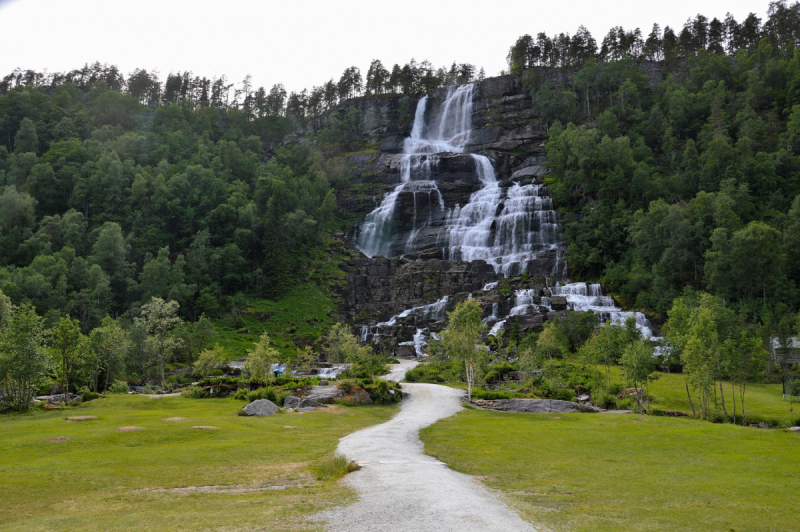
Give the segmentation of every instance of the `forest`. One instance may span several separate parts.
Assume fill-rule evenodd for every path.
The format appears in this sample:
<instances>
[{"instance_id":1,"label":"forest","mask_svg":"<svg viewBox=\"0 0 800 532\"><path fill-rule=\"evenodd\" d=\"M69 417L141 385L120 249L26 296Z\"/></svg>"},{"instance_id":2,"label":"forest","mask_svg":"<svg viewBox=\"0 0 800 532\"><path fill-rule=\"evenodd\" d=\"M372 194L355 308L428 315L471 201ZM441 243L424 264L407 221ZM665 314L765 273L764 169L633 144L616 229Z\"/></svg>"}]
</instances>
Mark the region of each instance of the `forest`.
<instances>
[{"instance_id":1,"label":"forest","mask_svg":"<svg viewBox=\"0 0 800 532\"><path fill-rule=\"evenodd\" d=\"M340 79L289 95L282 85L254 88L249 77L239 85L186 72L170 73L162 83L157 73L138 69L125 76L116 67L97 63L69 72L50 74L18 69L0 80L0 324L5 352L41 358L40 375L48 374L45 351L59 350L53 342L96 337L97 354L125 346L124 362L77 374L97 389L119 377L133 382L162 381L165 359L192 361L207 343L208 324L247 305L247 296L275 301L299 284L328 282L317 274L323 267L331 233L352 223L337 208L337 194L351 186L341 170L343 155L352 149L352 113L315 134L310 143L283 143L287 134L351 99L382 95L415 98L441 87L484 79L485 72L466 62L437 69L427 61L388 68L374 59L363 78L359 67L346 68ZM745 322L792 334L800 301L800 17L800 3L771 2L767 19L690 19L681 30L655 25L646 38L640 30L611 29L600 45L583 26L574 34L521 36L508 51L508 74L521 75L548 130L549 190L563 216L571 278L598 281L627 304L664 321L676 302L706 301L697 292L710 292ZM183 335L181 341L154 347L159 328L145 317L166 323L171 336ZM647 73L648 64L664 71L665 81L653 85ZM565 73L561 83L550 82L553 70Z\"/></svg>"}]
</instances>

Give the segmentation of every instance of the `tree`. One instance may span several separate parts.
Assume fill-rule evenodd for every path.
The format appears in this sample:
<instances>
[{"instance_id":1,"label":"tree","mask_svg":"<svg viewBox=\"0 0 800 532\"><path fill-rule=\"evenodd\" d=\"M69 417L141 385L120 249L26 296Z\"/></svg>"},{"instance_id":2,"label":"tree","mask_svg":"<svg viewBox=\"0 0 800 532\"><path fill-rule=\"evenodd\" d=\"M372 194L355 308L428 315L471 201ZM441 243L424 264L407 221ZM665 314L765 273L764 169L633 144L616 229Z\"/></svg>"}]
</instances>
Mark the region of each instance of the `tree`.
<instances>
[{"instance_id":1,"label":"tree","mask_svg":"<svg viewBox=\"0 0 800 532\"><path fill-rule=\"evenodd\" d=\"M7 296L0 289L0 334L11 320L13 309L10 298Z\"/></svg>"},{"instance_id":2,"label":"tree","mask_svg":"<svg viewBox=\"0 0 800 532\"><path fill-rule=\"evenodd\" d=\"M743 423L747 423L745 407L745 396L747 382L757 376L764 368L764 364L769 354L760 339L749 331L743 328L738 335L730 338L724 343L724 348L727 352L730 363L731 387L738 390L742 412ZM733 423L736 423L736 412L735 391L733 391Z\"/></svg>"},{"instance_id":3,"label":"tree","mask_svg":"<svg viewBox=\"0 0 800 532\"><path fill-rule=\"evenodd\" d=\"M88 347L88 339L82 334L78 320L63 317L59 322L52 335L52 347L54 355L56 374L62 385L63 402L67 404L70 383L70 379L76 377L86 359Z\"/></svg>"},{"instance_id":4,"label":"tree","mask_svg":"<svg viewBox=\"0 0 800 532\"><path fill-rule=\"evenodd\" d=\"M545 325L537 340L536 346L537 350L549 360L556 358L562 358L567 349L565 340L562 335L557 324L552 321L548 321Z\"/></svg>"},{"instance_id":5,"label":"tree","mask_svg":"<svg viewBox=\"0 0 800 532\"><path fill-rule=\"evenodd\" d=\"M36 313L32 305L24 304L12 310L4 326L0 326L0 401L10 408L27 409L31 407L38 388L46 381L51 365L51 361L46 349L46 334L43 327L43 320Z\"/></svg>"},{"instance_id":6,"label":"tree","mask_svg":"<svg viewBox=\"0 0 800 532\"><path fill-rule=\"evenodd\" d=\"M15 136L14 145L14 152L18 154L27 153L39 154L39 141L35 125L33 121L26 117L21 122L20 127Z\"/></svg>"},{"instance_id":7,"label":"tree","mask_svg":"<svg viewBox=\"0 0 800 532\"><path fill-rule=\"evenodd\" d=\"M165 373L165 367L175 349L181 345L180 339L174 337L173 332L174 328L183 322L177 315L179 304L174 301L167 302L160 298L152 298L150 302L141 307L141 316L134 319L137 326L141 327L148 336L148 347L152 356L153 364L158 370L160 378L159 382L164 387L166 386Z\"/></svg>"},{"instance_id":8,"label":"tree","mask_svg":"<svg viewBox=\"0 0 800 532\"><path fill-rule=\"evenodd\" d=\"M254 349L246 351L248 355L245 363L245 367L253 379L260 381L267 381L272 375L272 365L278 363L280 354L275 348L271 347L271 343L268 332L264 332L260 337L259 342L255 343Z\"/></svg>"},{"instance_id":9,"label":"tree","mask_svg":"<svg viewBox=\"0 0 800 532\"><path fill-rule=\"evenodd\" d=\"M610 386L610 366L619 362L622 353L629 343L627 339L626 331L621 326L614 324L609 320L601 327L596 330L585 344L579 349L579 353L587 362L603 364L606 369L606 386Z\"/></svg>"},{"instance_id":10,"label":"tree","mask_svg":"<svg viewBox=\"0 0 800 532\"><path fill-rule=\"evenodd\" d=\"M227 364L227 358L224 353L224 349L216 342L213 347L202 351L199 355L197 360L193 365L194 373L201 375L207 375L210 371L222 368Z\"/></svg>"},{"instance_id":11,"label":"tree","mask_svg":"<svg viewBox=\"0 0 800 532\"><path fill-rule=\"evenodd\" d=\"M195 323L184 323L176 329L176 334L181 340L183 347L188 355L188 361L193 362L198 354L205 349L208 344L216 338L217 333L211 320L203 313Z\"/></svg>"},{"instance_id":12,"label":"tree","mask_svg":"<svg viewBox=\"0 0 800 532\"><path fill-rule=\"evenodd\" d=\"M481 317L482 311L480 305L476 300L469 299L459 303L453 311L448 313L449 323L447 328L442 333L442 345L446 355L463 365L468 387L468 400L471 401L472 390L476 381L480 376L487 353L485 347L480 343L481 328Z\"/></svg>"},{"instance_id":13,"label":"tree","mask_svg":"<svg viewBox=\"0 0 800 532\"><path fill-rule=\"evenodd\" d=\"M128 333L113 319L106 316L99 327L90 332L90 348L98 361L98 370L106 373L102 390L108 390L109 382L124 372L126 355L131 347L131 343L128 337ZM95 375L95 391L98 388Z\"/></svg>"},{"instance_id":14,"label":"tree","mask_svg":"<svg viewBox=\"0 0 800 532\"><path fill-rule=\"evenodd\" d=\"M346 363L351 364L354 376L358 371L359 366L365 365L372 354L372 349L368 346L364 346L360 345L359 340L352 333L348 325L341 323L336 323L330 330L328 334L327 346L325 351L327 361L331 363Z\"/></svg>"},{"instance_id":15,"label":"tree","mask_svg":"<svg viewBox=\"0 0 800 532\"><path fill-rule=\"evenodd\" d=\"M623 351L620 360L622 371L627 384L637 390L636 397L640 408L644 411L646 411L645 401L648 396L648 384L655 378L653 374L655 367L655 360L652 347L647 340L638 340L626 346Z\"/></svg>"}]
</instances>

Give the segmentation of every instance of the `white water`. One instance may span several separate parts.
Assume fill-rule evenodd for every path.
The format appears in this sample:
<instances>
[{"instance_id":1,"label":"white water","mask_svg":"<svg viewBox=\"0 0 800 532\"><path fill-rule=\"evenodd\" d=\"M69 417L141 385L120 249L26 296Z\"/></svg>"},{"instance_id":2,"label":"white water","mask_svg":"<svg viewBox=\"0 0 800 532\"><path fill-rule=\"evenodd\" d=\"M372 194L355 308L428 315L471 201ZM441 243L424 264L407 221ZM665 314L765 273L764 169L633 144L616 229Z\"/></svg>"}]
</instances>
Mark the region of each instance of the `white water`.
<instances>
[{"instance_id":1,"label":"white water","mask_svg":"<svg viewBox=\"0 0 800 532\"><path fill-rule=\"evenodd\" d=\"M413 317L414 324L433 323L446 320L447 309L450 302L449 295L444 297L431 304L423 305L404 310L403 312L391 317L388 321L378 323L373 326L362 325L360 337L362 342L379 339L380 337L390 333L390 329L398 324L398 320L402 318ZM414 345L417 356L424 356L423 350L427 345L427 336L423 329L417 328L412 341L399 343L399 345ZM438 339L434 333L434 338Z\"/></svg>"},{"instance_id":2,"label":"white water","mask_svg":"<svg viewBox=\"0 0 800 532\"><path fill-rule=\"evenodd\" d=\"M627 319L633 316L636 320L636 325L644 338L649 339L653 338L650 322L643 313L637 312L623 311L618 308L612 297L603 295L601 284L581 283L571 283L566 285L551 287L552 296L562 296L566 297L569 310L580 311L592 311L599 316L601 323L609 321L616 325L624 325Z\"/></svg>"},{"instance_id":3,"label":"white water","mask_svg":"<svg viewBox=\"0 0 800 532\"><path fill-rule=\"evenodd\" d=\"M435 181L431 180L431 171L438 163L440 153L464 153L472 131L472 112L475 86L471 84L449 89L441 110L430 125L425 121L429 98L423 97L417 106L411 136L405 140L400 169L401 182L366 218L360 229L357 245L367 256L391 256L397 236L394 225L397 200L404 191L413 195L413 227L402 248L404 253L419 251L417 237L420 231L432 225L435 209L446 212L444 226L440 229L436 245L444 250L448 259L468 261L483 260L492 265L496 272L506 275L524 273L539 251L557 249L559 245L557 218L550 199L540 185L515 185L505 189L498 183L491 160L484 155L470 154L481 189L472 194L467 204L446 206ZM427 208L427 219L419 220L417 209L418 195L427 195L423 201ZM562 272L558 267L555 276Z\"/></svg>"}]
</instances>

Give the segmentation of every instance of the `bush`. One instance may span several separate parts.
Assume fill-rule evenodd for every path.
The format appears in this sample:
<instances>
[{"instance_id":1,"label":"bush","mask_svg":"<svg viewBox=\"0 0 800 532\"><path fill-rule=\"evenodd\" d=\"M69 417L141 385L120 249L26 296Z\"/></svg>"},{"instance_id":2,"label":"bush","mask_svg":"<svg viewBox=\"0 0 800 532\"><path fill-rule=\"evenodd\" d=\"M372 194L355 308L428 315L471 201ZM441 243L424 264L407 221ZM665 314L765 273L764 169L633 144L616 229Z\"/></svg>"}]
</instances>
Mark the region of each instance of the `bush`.
<instances>
[{"instance_id":1,"label":"bush","mask_svg":"<svg viewBox=\"0 0 800 532\"><path fill-rule=\"evenodd\" d=\"M595 399L595 405L600 408L612 410L617 408L617 399L615 395L608 394L604 394Z\"/></svg>"},{"instance_id":2,"label":"bush","mask_svg":"<svg viewBox=\"0 0 800 532\"><path fill-rule=\"evenodd\" d=\"M204 389L198 386L193 386L181 392L183 397L197 399L209 397L204 390Z\"/></svg>"},{"instance_id":3,"label":"bush","mask_svg":"<svg viewBox=\"0 0 800 532\"><path fill-rule=\"evenodd\" d=\"M267 399L276 404L277 399L275 391L273 388L260 388L248 394L247 399L250 402L261 399Z\"/></svg>"},{"instance_id":4,"label":"bush","mask_svg":"<svg viewBox=\"0 0 800 532\"><path fill-rule=\"evenodd\" d=\"M233 398L239 400L247 400L248 398L249 392L250 394L249 389L245 388L239 388L234 395Z\"/></svg>"},{"instance_id":5,"label":"bush","mask_svg":"<svg viewBox=\"0 0 800 532\"><path fill-rule=\"evenodd\" d=\"M326 460L313 469L318 480L335 479L343 476L353 471L360 469L360 467L355 461L348 461L344 455L337 453L334 456Z\"/></svg>"},{"instance_id":6,"label":"bush","mask_svg":"<svg viewBox=\"0 0 800 532\"><path fill-rule=\"evenodd\" d=\"M630 397L627 397L617 402L617 409L624 410L629 410L633 409L634 405L634 399Z\"/></svg>"},{"instance_id":7,"label":"bush","mask_svg":"<svg viewBox=\"0 0 800 532\"><path fill-rule=\"evenodd\" d=\"M78 390L78 393L81 397L83 402L91 401L100 397L100 393L92 392L88 387L84 386Z\"/></svg>"},{"instance_id":8,"label":"bush","mask_svg":"<svg viewBox=\"0 0 800 532\"><path fill-rule=\"evenodd\" d=\"M505 375L508 373L516 370L515 366L507 362L501 363L490 366L484 378L487 383L492 383L502 381Z\"/></svg>"},{"instance_id":9,"label":"bush","mask_svg":"<svg viewBox=\"0 0 800 532\"><path fill-rule=\"evenodd\" d=\"M109 389L110 393L115 394L125 394L129 391L128 382L121 380L115 380L112 384Z\"/></svg>"},{"instance_id":10,"label":"bush","mask_svg":"<svg viewBox=\"0 0 800 532\"><path fill-rule=\"evenodd\" d=\"M288 389L277 394L277 399L275 402L277 405L282 407L284 403L285 398L292 395L294 393Z\"/></svg>"},{"instance_id":11,"label":"bush","mask_svg":"<svg viewBox=\"0 0 800 532\"><path fill-rule=\"evenodd\" d=\"M649 415L658 416L665 416L665 412L663 410L655 408L654 408L650 410Z\"/></svg>"}]
</instances>

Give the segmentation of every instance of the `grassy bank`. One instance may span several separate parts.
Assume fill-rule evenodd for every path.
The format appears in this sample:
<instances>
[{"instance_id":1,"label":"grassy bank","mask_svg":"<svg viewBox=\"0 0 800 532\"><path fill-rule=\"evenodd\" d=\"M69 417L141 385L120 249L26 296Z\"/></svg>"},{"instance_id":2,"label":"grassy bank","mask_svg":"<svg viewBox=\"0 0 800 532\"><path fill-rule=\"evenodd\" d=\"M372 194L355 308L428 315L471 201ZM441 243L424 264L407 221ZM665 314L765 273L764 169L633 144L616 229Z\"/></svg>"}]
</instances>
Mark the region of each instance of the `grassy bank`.
<instances>
[{"instance_id":1,"label":"grassy bank","mask_svg":"<svg viewBox=\"0 0 800 532\"><path fill-rule=\"evenodd\" d=\"M733 532L791 530L797 527L796 493L800 490L800 434L702 422L694 420L632 415L532 415L467 410L421 431L426 451L461 472L481 476L488 486L500 490L508 502L531 522L560 531L722 531Z\"/></svg>"},{"instance_id":2,"label":"grassy bank","mask_svg":"<svg viewBox=\"0 0 800 532\"><path fill-rule=\"evenodd\" d=\"M238 417L236 413L243 403L232 399L191 400L179 397L152 399L140 396L111 396L68 411L38 411L31 414L0 416L0 476L3 480L3 495L0 505L0 530L287 530L308 529L302 517L350 500L353 494L333 480L319 482L312 471L332 455L340 437L359 429L389 419L397 407L328 408L305 414L281 414L264 418ZM98 416L97 420L78 423L68 422L63 418L75 415ZM118 428L136 425L144 430L120 432ZM219 427L207 430L191 429L200 425ZM186 418L176 422L161 421L173 417Z\"/></svg>"},{"instance_id":3,"label":"grassy bank","mask_svg":"<svg viewBox=\"0 0 800 532\"><path fill-rule=\"evenodd\" d=\"M788 399L784 400L782 396L782 384L747 384L745 399L745 409L749 422L758 421L767 421L777 424L795 423L800 418L800 404L796 403L792 404ZM677 410L689 413L692 412L686 392L683 375L677 374L665 374L659 373L659 378L650 385L650 393L653 398L652 407L664 410ZM724 389L728 414L732 416L734 396L730 383L725 382ZM735 399L736 405L737 421L741 418L741 404L737 389ZM612 368L612 379L623 380L619 368ZM697 409L697 397L692 397Z\"/></svg>"},{"instance_id":4,"label":"grassy bank","mask_svg":"<svg viewBox=\"0 0 800 532\"><path fill-rule=\"evenodd\" d=\"M295 345L307 345L317 340L334 323L328 313L334 309L334 304L321 288L313 283L295 286L290 292L280 299L274 300L253 299L249 301L243 315L235 320L230 318L217 320L216 325L218 337L214 340L224 347L228 360L235 360L246 356L246 351L253 348L253 344L258 341L261 334L268 332L275 347L284 355L295 355Z\"/></svg>"}]
</instances>

